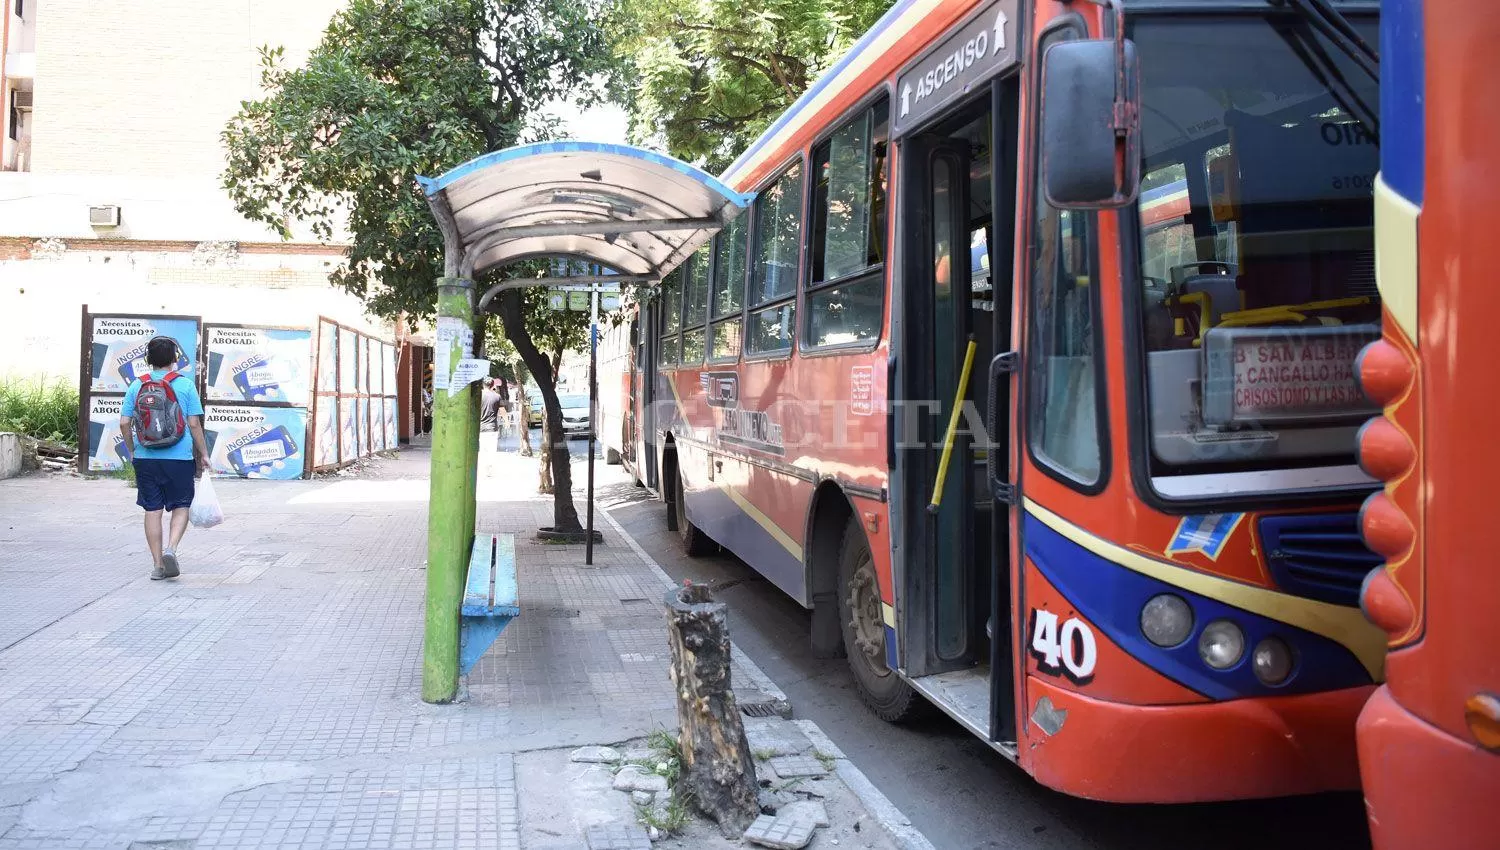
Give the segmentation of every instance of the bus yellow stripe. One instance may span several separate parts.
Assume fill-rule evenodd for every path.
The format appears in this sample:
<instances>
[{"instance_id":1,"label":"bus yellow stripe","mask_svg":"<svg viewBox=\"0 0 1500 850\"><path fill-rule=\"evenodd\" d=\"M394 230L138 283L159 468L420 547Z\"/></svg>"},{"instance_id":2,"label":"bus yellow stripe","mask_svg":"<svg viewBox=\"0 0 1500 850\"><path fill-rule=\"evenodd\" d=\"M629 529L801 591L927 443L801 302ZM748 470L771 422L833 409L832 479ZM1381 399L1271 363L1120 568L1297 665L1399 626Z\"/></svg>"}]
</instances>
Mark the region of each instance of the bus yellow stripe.
<instances>
[{"instance_id":1,"label":"bus yellow stripe","mask_svg":"<svg viewBox=\"0 0 1500 850\"><path fill-rule=\"evenodd\" d=\"M782 546L791 554L800 561L803 557L802 547L769 517L753 504L741 493L737 489L730 487L720 487L753 521L761 526Z\"/></svg>"},{"instance_id":2,"label":"bus yellow stripe","mask_svg":"<svg viewBox=\"0 0 1500 850\"><path fill-rule=\"evenodd\" d=\"M1374 196L1376 249L1376 278L1383 304L1415 347L1418 343L1418 223L1420 208L1397 193L1377 174Z\"/></svg>"},{"instance_id":3,"label":"bus yellow stripe","mask_svg":"<svg viewBox=\"0 0 1500 850\"><path fill-rule=\"evenodd\" d=\"M1029 499L1024 499L1026 510L1053 530L1097 555L1146 576L1333 640L1351 651L1377 682L1382 680L1386 645L1385 634L1366 620L1358 609L1296 597L1171 565L1101 539L1076 526Z\"/></svg>"}]
</instances>

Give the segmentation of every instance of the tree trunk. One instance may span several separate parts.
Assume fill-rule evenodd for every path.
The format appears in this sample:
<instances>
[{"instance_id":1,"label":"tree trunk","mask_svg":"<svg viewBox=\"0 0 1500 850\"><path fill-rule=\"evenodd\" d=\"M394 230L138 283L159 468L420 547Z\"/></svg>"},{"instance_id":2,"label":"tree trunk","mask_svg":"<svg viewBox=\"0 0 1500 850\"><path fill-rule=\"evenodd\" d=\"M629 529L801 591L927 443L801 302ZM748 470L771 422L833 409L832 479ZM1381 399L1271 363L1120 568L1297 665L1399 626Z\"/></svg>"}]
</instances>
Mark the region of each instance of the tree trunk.
<instances>
[{"instance_id":1,"label":"tree trunk","mask_svg":"<svg viewBox=\"0 0 1500 850\"><path fill-rule=\"evenodd\" d=\"M530 412L531 411L529 394L525 391L524 377L517 384L518 433L519 441L519 455L525 457L533 457L534 453L529 430Z\"/></svg>"},{"instance_id":2,"label":"tree trunk","mask_svg":"<svg viewBox=\"0 0 1500 850\"><path fill-rule=\"evenodd\" d=\"M519 290L502 292L496 300L499 306L498 311L508 336L536 381L542 396L544 413L543 464L550 464L553 486L554 532L579 532L583 530L572 496L570 457L562 426L562 414L556 391L556 368L536 346L525 325L523 293Z\"/></svg>"},{"instance_id":3,"label":"tree trunk","mask_svg":"<svg viewBox=\"0 0 1500 850\"><path fill-rule=\"evenodd\" d=\"M670 676L676 690L682 770L677 792L717 823L726 839L738 839L759 814L758 785L751 753L731 685L731 652L725 604L714 602L710 590L704 585L690 585L669 590L665 597L669 644L672 654Z\"/></svg>"}]
</instances>

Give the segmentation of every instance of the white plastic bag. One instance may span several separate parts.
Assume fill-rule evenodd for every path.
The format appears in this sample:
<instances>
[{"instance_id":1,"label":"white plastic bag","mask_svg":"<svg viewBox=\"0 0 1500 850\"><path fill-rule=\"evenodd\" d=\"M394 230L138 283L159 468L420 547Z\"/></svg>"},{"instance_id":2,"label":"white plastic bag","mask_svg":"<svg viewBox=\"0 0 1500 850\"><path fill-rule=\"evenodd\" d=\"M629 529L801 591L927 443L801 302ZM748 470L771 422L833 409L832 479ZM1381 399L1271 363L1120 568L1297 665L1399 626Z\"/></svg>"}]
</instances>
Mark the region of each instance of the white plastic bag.
<instances>
[{"instance_id":1,"label":"white plastic bag","mask_svg":"<svg viewBox=\"0 0 1500 850\"><path fill-rule=\"evenodd\" d=\"M224 513L212 485L210 475L205 474L197 484L189 515L192 526L203 528L210 528L224 522Z\"/></svg>"}]
</instances>

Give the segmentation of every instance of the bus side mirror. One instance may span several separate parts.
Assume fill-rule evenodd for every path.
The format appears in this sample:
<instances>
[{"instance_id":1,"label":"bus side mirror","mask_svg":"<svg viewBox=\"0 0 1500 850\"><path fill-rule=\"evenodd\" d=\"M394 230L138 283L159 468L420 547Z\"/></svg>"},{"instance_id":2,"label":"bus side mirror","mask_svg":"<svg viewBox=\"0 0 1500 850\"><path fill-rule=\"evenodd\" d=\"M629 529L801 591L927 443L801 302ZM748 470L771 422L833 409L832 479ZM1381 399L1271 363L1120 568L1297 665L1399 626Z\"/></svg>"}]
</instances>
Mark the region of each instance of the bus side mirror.
<instances>
[{"instance_id":1,"label":"bus side mirror","mask_svg":"<svg viewBox=\"0 0 1500 850\"><path fill-rule=\"evenodd\" d=\"M1059 209L1098 209L1123 207L1135 201L1140 183L1139 118L1139 70L1133 42L1123 38L1067 41L1053 44L1044 55L1042 73L1043 100L1041 106L1042 132L1041 150L1046 200Z\"/></svg>"}]
</instances>

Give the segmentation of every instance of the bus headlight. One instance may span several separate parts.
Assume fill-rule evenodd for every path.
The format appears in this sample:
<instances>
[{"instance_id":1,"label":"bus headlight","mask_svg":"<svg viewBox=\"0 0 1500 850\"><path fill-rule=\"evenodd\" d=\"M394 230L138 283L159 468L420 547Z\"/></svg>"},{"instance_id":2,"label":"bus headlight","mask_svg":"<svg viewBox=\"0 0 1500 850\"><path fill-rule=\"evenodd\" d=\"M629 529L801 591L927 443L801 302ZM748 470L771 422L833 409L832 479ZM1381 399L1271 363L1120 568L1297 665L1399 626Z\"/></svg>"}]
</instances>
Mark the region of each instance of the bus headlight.
<instances>
[{"instance_id":1,"label":"bus headlight","mask_svg":"<svg viewBox=\"0 0 1500 850\"><path fill-rule=\"evenodd\" d=\"M1259 642L1254 649L1252 657L1252 666L1257 677L1263 684L1274 686L1283 683L1291 673L1293 665L1293 657L1290 647L1281 639L1274 637L1268 637Z\"/></svg>"},{"instance_id":2,"label":"bus headlight","mask_svg":"<svg viewBox=\"0 0 1500 850\"><path fill-rule=\"evenodd\" d=\"M1151 598L1143 607L1140 617L1140 624L1143 634L1154 644L1160 647L1171 647L1181 644L1192 632L1194 621L1192 609L1187 602L1180 597L1172 594L1160 594Z\"/></svg>"},{"instance_id":3,"label":"bus headlight","mask_svg":"<svg viewBox=\"0 0 1500 850\"><path fill-rule=\"evenodd\" d=\"M1205 663L1215 669L1222 670L1230 668L1241 660L1245 646L1244 634L1238 626L1228 620L1215 620L1206 626L1198 641L1198 648L1200 656Z\"/></svg>"}]
</instances>

